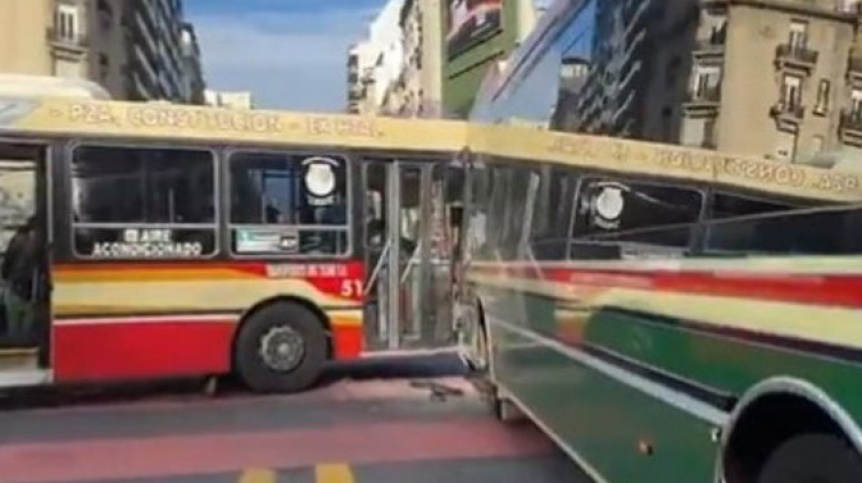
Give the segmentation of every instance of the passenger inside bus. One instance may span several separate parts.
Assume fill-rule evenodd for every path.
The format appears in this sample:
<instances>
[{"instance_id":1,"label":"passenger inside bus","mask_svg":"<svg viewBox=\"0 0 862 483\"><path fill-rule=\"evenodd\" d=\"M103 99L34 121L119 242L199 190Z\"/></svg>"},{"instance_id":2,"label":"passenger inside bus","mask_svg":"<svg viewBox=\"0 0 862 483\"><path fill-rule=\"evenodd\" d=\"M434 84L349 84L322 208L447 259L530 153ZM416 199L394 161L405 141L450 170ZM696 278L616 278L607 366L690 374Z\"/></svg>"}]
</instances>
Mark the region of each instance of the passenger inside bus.
<instances>
[{"instance_id":1,"label":"passenger inside bus","mask_svg":"<svg viewBox=\"0 0 862 483\"><path fill-rule=\"evenodd\" d=\"M11 339L18 340L29 335L32 325L33 314L32 305L33 287L38 261L38 251L35 229L35 218L31 216L25 222L16 232L10 241L2 262L0 266L0 275L5 283L3 295L7 336Z\"/></svg>"}]
</instances>

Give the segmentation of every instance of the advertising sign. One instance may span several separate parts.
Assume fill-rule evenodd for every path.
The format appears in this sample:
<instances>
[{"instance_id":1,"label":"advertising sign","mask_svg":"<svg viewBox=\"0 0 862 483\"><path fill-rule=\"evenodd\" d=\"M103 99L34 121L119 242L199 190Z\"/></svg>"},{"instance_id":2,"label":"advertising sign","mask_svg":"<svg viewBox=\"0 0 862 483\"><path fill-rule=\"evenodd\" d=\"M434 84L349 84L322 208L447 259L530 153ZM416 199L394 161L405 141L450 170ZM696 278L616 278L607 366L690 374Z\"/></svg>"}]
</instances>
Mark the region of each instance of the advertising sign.
<instances>
[{"instance_id":1,"label":"advertising sign","mask_svg":"<svg viewBox=\"0 0 862 483\"><path fill-rule=\"evenodd\" d=\"M480 41L497 32L502 28L502 0L447 0L447 18L446 41L447 57L451 60Z\"/></svg>"}]
</instances>

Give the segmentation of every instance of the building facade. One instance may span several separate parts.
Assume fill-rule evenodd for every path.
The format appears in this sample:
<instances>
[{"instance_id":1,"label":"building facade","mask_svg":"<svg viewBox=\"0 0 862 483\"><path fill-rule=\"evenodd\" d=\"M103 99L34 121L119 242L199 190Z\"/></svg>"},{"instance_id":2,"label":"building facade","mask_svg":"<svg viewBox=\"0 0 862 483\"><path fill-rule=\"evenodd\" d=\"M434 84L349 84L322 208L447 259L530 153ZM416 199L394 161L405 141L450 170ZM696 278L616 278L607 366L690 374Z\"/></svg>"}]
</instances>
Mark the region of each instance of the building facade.
<instances>
[{"instance_id":1,"label":"building facade","mask_svg":"<svg viewBox=\"0 0 862 483\"><path fill-rule=\"evenodd\" d=\"M823 152L858 149L862 144L862 60L855 45L860 44L859 27L860 15L856 5L842 1L823 0L794 4L773 0L756 2L744 1L707 2L702 8L696 42L691 54L693 60L681 139L683 144L760 155L780 161L810 162Z\"/></svg>"},{"instance_id":2,"label":"building facade","mask_svg":"<svg viewBox=\"0 0 862 483\"><path fill-rule=\"evenodd\" d=\"M590 70L583 85L582 92L567 130L655 141L674 142L678 139L682 115L680 107L686 92L686 74L690 68L690 49L697 30L699 14L697 0L593 0L595 6L591 14L595 19L590 56Z\"/></svg>"},{"instance_id":3,"label":"building facade","mask_svg":"<svg viewBox=\"0 0 862 483\"><path fill-rule=\"evenodd\" d=\"M203 70L200 47L195 29L191 23L185 22L181 28L181 54L184 71L183 78L189 103L199 105L205 103L205 99L206 83Z\"/></svg>"},{"instance_id":4,"label":"building facade","mask_svg":"<svg viewBox=\"0 0 862 483\"><path fill-rule=\"evenodd\" d=\"M405 0L400 17L399 22L403 35L402 39L404 56L403 70L396 83L392 86L389 98L396 115L407 117L440 117L442 113L441 67L442 57L440 48L441 33L440 0Z\"/></svg>"},{"instance_id":5,"label":"building facade","mask_svg":"<svg viewBox=\"0 0 862 483\"><path fill-rule=\"evenodd\" d=\"M188 32L184 16L181 0L138 0L122 2L122 23L125 42L127 61L125 66L127 99L136 100L160 99L175 102L190 102L194 98L200 99L201 92L193 93L190 89L191 84L187 79L189 71L188 60L185 55L184 32Z\"/></svg>"},{"instance_id":6,"label":"building facade","mask_svg":"<svg viewBox=\"0 0 862 483\"><path fill-rule=\"evenodd\" d=\"M362 41L351 46L348 51L347 72L347 112L354 114L369 114L376 112L376 101L374 97L374 65L376 61L375 52L369 41Z\"/></svg>"},{"instance_id":7,"label":"building facade","mask_svg":"<svg viewBox=\"0 0 862 483\"><path fill-rule=\"evenodd\" d=\"M362 106L362 111L378 113L391 111L394 102L392 94L393 87L398 81L404 68L405 61L404 56L403 33L400 23L400 18L405 0L388 0L369 26L366 38L351 46L347 55L347 94L349 111L356 112Z\"/></svg>"},{"instance_id":8,"label":"building facade","mask_svg":"<svg viewBox=\"0 0 862 483\"><path fill-rule=\"evenodd\" d=\"M132 0L120 2L108 0L3 0L0 4L0 72L91 80L100 84L116 99L137 100L157 99L183 103L202 102L203 82L200 65L200 53L193 32L183 18L181 0Z\"/></svg>"}]
</instances>

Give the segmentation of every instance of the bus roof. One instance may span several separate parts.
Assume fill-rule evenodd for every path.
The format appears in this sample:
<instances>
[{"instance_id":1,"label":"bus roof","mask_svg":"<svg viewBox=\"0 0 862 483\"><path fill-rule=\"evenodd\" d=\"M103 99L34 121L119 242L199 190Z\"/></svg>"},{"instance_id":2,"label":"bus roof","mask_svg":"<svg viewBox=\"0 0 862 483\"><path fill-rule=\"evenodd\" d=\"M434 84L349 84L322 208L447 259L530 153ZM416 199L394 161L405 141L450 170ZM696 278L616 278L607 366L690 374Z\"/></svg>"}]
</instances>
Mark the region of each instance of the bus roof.
<instances>
[{"instance_id":1,"label":"bus roof","mask_svg":"<svg viewBox=\"0 0 862 483\"><path fill-rule=\"evenodd\" d=\"M38 76L15 74L0 74L0 98L9 97L28 97L35 98L52 96L53 97L65 97L102 100L110 100L111 96L102 86L95 82L79 79L71 79L49 76Z\"/></svg>"},{"instance_id":2,"label":"bus roof","mask_svg":"<svg viewBox=\"0 0 862 483\"><path fill-rule=\"evenodd\" d=\"M12 99L0 97L0 132L17 132L40 136L50 135L193 140L231 144L258 143L332 149L342 148L418 152L438 151L456 153L466 148L475 154L510 158L524 161L551 162L580 168L622 172L637 175L670 177L799 197L848 202L862 202L862 173L785 163L706 150L597 136L551 132L530 127L479 124L448 120L404 119L338 114L320 114L230 109L172 104L138 103L58 98Z\"/></svg>"}]
</instances>

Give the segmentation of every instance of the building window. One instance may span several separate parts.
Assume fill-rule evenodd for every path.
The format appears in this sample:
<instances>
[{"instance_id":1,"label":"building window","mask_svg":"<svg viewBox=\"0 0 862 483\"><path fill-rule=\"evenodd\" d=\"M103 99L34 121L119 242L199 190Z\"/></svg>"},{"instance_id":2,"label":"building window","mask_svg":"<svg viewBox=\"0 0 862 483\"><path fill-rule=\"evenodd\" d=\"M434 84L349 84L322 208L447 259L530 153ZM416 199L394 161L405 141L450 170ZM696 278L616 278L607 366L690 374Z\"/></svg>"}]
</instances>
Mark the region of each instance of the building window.
<instances>
[{"instance_id":1,"label":"building window","mask_svg":"<svg viewBox=\"0 0 862 483\"><path fill-rule=\"evenodd\" d=\"M99 0L97 4L97 8L99 23L102 30L110 30L112 26L113 22L113 10L111 6L107 0Z\"/></svg>"},{"instance_id":2,"label":"building window","mask_svg":"<svg viewBox=\"0 0 862 483\"><path fill-rule=\"evenodd\" d=\"M59 38L65 40L77 40L80 34L79 29L79 11L76 6L67 4L59 4L55 13L54 24L55 35Z\"/></svg>"},{"instance_id":3,"label":"building window","mask_svg":"<svg viewBox=\"0 0 862 483\"><path fill-rule=\"evenodd\" d=\"M807 47L808 37L808 22L793 20L790 25L788 43L793 50L800 49L804 49Z\"/></svg>"},{"instance_id":4,"label":"building window","mask_svg":"<svg viewBox=\"0 0 862 483\"><path fill-rule=\"evenodd\" d=\"M720 82L720 77L721 73L719 67L709 66L705 66L699 68L695 77L693 89L694 89L695 98L702 99L717 96Z\"/></svg>"},{"instance_id":5,"label":"building window","mask_svg":"<svg viewBox=\"0 0 862 483\"><path fill-rule=\"evenodd\" d=\"M817 97L817 101L815 106L814 113L818 115L824 115L828 112L830 105L830 97L831 85L829 80L821 79L818 85Z\"/></svg>"},{"instance_id":6,"label":"building window","mask_svg":"<svg viewBox=\"0 0 862 483\"><path fill-rule=\"evenodd\" d=\"M802 92L801 88L802 80L800 77L789 74L785 74L782 79L780 107L785 111L801 107L802 97L801 99Z\"/></svg>"},{"instance_id":7,"label":"building window","mask_svg":"<svg viewBox=\"0 0 862 483\"><path fill-rule=\"evenodd\" d=\"M853 89L851 93L851 112L854 116L858 116L862 115L862 90L857 89Z\"/></svg>"},{"instance_id":8,"label":"building window","mask_svg":"<svg viewBox=\"0 0 862 483\"><path fill-rule=\"evenodd\" d=\"M72 156L72 184L70 205L73 219L73 247L77 257L126 259L175 259L209 257L216 252L217 204L215 200L215 165L212 153L204 150L83 145L74 150Z\"/></svg>"},{"instance_id":9,"label":"building window","mask_svg":"<svg viewBox=\"0 0 862 483\"><path fill-rule=\"evenodd\" d=\"M99 64L100 76L102 80L106 79L109 75L109 69L110 67L108 55L104 53L99 53Z\"/></svg>"}]
</instances>

